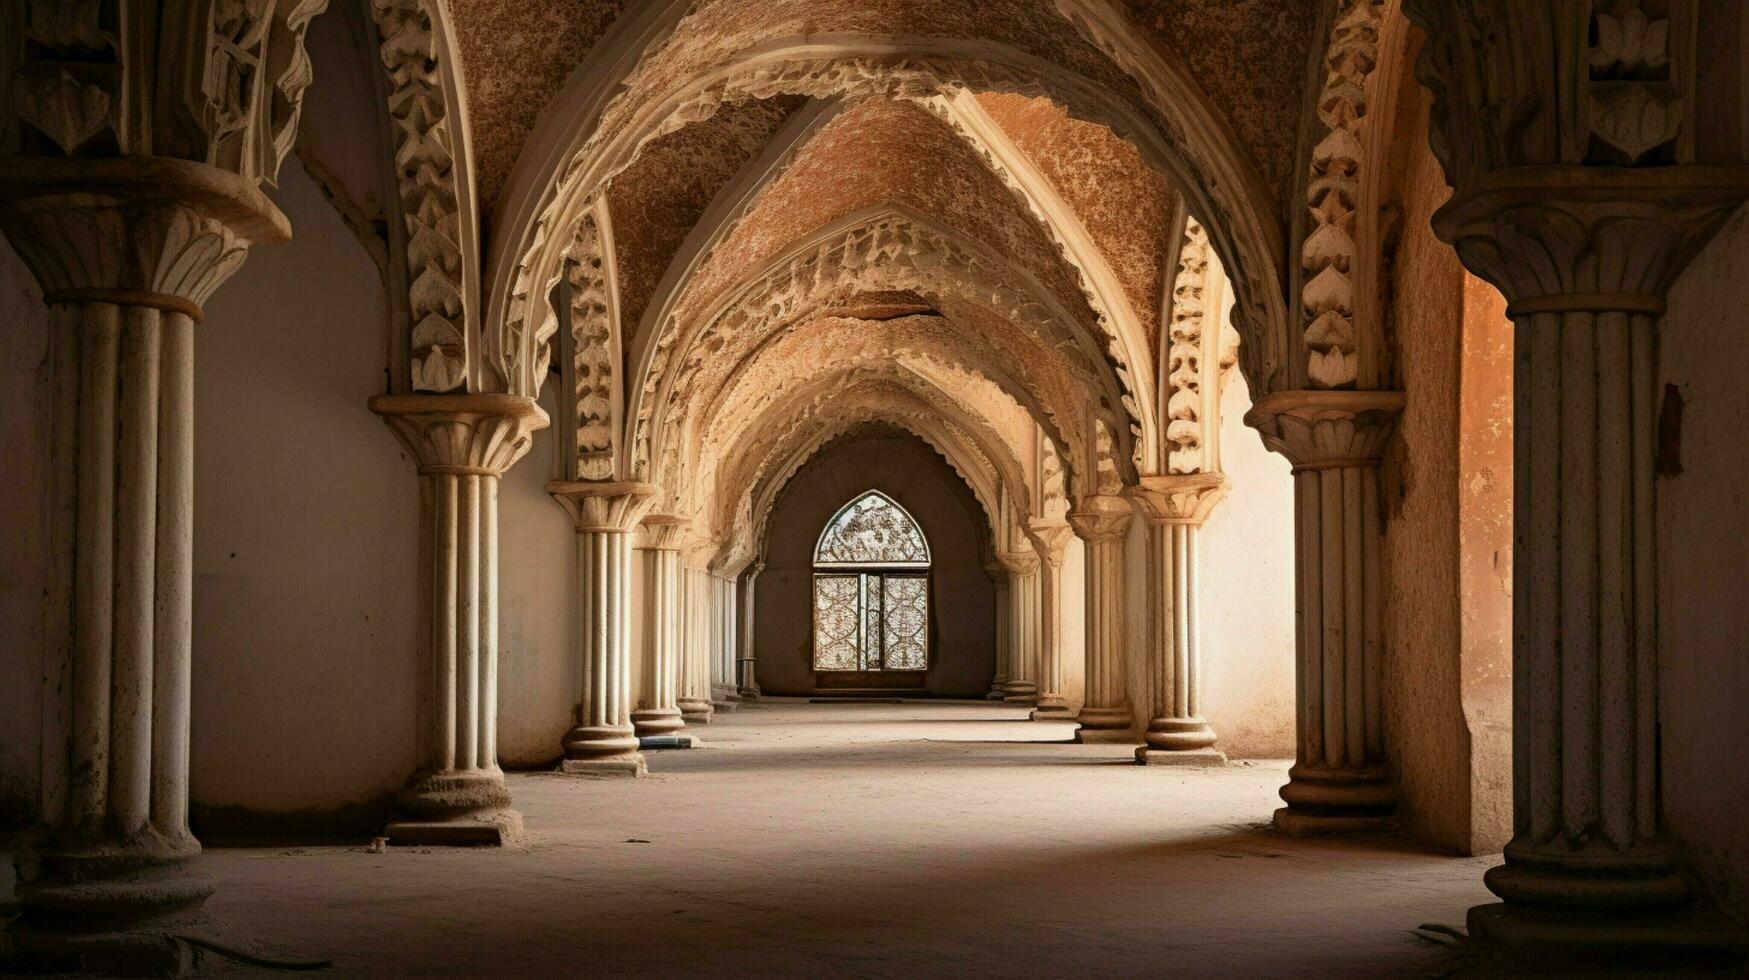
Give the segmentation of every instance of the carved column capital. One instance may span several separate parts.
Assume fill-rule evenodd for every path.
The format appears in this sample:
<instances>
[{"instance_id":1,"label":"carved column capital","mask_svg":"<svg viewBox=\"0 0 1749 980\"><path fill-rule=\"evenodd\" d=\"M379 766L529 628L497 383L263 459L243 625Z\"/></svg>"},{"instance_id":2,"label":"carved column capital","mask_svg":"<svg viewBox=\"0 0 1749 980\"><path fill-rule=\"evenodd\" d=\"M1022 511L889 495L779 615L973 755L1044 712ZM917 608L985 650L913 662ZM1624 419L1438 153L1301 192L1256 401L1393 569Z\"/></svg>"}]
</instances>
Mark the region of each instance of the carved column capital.
<instances>
[{"instance_id":1,"label":"carved column capital","mask_svg":"<svg viewBox=\"0 0 1749 980\"><path fill-rule=\"evenodd\" d=\"M652 513L642 518L638 528L637 549L653 551L681 551L689 525L688 519L676 515Z\"/></svg>"},{"instance_id":2,"label":"carved column capital","mask_svg":"<svg viewBox=\"0 0 1749 980\"><path fill-rule=\"evenodd\" d=\"M1026 534L1043 563L1054 569L1060 568L1065 558L1065 550L1070 538L1074 536L1074 531L1068 524L1041 521L1032 523L1027 527Z\"/></svg>"},{"instance_id":3,"label":"carved column capital","mask_svg":"<svg viewBox=\"0 0 1749 980\"><path fill-rule=\"evenodd\" d=\"M1171 524L1201 525L1226 493L1230 485L1220 473L1197 473L1180 475L1142 477L1139 485L1129 488L1128 494L1145 520L1154 525Z\"/></svg>"},{"instance_id":4,"label":"carved column capital","mask_svg":"<svg viewBox=\"0 0 1749 980\"><path fill-rule=\"evenodd\" d=\"M0 228L39 280L47 302L104 302L182 312L200 321L204 302L244 262L249 244L283 242L291 237L287 218L249 181L209 165L154 158L67 160L14 157L0 160Z\"/></svg>"},{"instance_id":5,"label":"carved column capital","mask_svg":"<svg viewBox=\"0 0 1749 980\"><path fill-rule=\"evenodd\" d=\"M1296 472L1350 466L1374 466L1379 462L1404 403L1404 393L1393 391L1292 390L1271 393L1258 400L1244 418L1247 424L1258 430L1268 448L1287 457Z\"/></svg>"},{"instance_id":6,"label":"carved column capital","mask_svg":"<svg viewBox=\"0 0 1749 980\"><path fill-rule=\"evenodd\" d=\"M1133 508L1123 497L1115 495L1092 495L1082 499L1066 517L1077 536L1086 541L1093 542L1119 539L1126 533L1133 518Z\"/></svg>"},{"instance_id":7,"label":"carved column capital","mask_svg":"<svg viewBox=\"0 0 1749 980\"><path fill-rule=\"evenodd\" d=\"M1719 226L1749 195L1749 166L1690 166L1625 170L1572 166L1527 167L1492 173L1461 189L1434 217L1435 230L1457 250L1466 267L1499 288L1509 301L1512 316L1569 311L1624 311L1661 315L1668 287Z\"/></svg>"},{"instance_id":8,"label":"carved column capital","mask_svg":"<svg viewBox=\"0 0 1749 980\"><path fill-rule=\"evenodd\" d=\"M1001 552L997 554L997 561L1011 578L1023 577L1037 573L1040 563L1040 557L1033 551L1017 551L1015 552Z\"/></svg>"},{"instance_id":9,"label":"carved column capital","mask_svg":"<svg viewBox=\"0 0 1749 980\"><path fill-rule=\"evenodd\" d=\"M499 394L473 394L469 395L384 395L371 398L368 406L385 421L412 455L422 475L441 474L500 476L530 449L533 432L546 427L549 419L532 398Z\"/></svg>"},{"instance_id":10,"label":"carved column capital","mask_svg":"<svg viewBox=\"0 0 1749 980\"><path fill-rule=\"evenodd\" d=\"M546 488L572 517L579 532L630 532L637 528L656 499L657 488L650 484L630 482L592 482L550 481Z\"/></svg>"},{"instance_id":11,"label":"carved column capital","mask_svg":"<svg viewBox=\"0 0 1749 980\"><path fill-rule=\"evenodd\" d=\"M1006 587L1009 581L1008 571L999 559L994 558L982 565L982 569L986 572L995 587L999 589Z\"/></svg>"}]
</instances>

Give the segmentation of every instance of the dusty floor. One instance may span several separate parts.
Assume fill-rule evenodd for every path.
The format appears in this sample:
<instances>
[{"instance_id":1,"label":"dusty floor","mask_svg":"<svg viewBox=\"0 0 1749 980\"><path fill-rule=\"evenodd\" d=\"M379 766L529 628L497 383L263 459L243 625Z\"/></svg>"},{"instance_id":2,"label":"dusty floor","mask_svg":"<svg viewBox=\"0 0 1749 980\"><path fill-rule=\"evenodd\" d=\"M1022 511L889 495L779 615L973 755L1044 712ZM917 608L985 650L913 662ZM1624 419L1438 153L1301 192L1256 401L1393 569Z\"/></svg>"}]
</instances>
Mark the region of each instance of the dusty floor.
<instances>
[{"instance_id":1,"label":"dusty floor","mask_svg":"<svg viewBox=\"0 0 1749 980\"><path fill-rule=\"evenodd\" d=\"M651 777L617 782L525 773L509 777L529 832L523 847L501 851L327 847L209 849L205 867L220 883L209 910L225 935L286 953L333 958L331 976L856 977L1019 976L1434 976L1451 969L1453 956L1410 932L1424 922L1461 925L1466 907L1489 899L1480 879L1490 860L1434 856L1397 841L1311 842L1281 838L1265 828L1287 765L1273 761L1200 772L1135 766L1128 747L1068 745L1069 724L1024 722L1022 710L976 704L822 705L769 703L720 718L703 732L708 747L650 754Z\"/></svg>"}]
</instances>

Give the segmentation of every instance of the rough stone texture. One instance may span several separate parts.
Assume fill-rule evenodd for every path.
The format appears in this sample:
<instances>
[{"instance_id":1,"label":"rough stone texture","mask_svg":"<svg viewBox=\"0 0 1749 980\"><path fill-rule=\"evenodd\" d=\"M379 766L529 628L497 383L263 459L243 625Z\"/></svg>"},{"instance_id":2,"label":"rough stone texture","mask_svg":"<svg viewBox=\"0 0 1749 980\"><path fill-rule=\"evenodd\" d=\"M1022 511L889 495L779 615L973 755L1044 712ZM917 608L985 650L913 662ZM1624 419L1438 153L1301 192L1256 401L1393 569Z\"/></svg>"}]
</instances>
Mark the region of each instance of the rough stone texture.
<instances>
[{"instance_id":1,"label":"rough stone texture","mask_svg":"<svg viewBox=\"0 0 1749 980\"><path fill-rule=\"evenodd\" d=\"M1118 279L1147 334L1150 354L1158 348L1161 314L1171 259L1176 257L1177 242L1170 241L1172 217L1180 196L1163 177L1145 164L1136 148L1104 127L1074 119L1049 100L1002 94L979 95L980 105L1052 183L1086 228Z\"/></svg>"},{"instance_id":2,"label":"rough stone texture","mask_svg":"<svg viewBox=\"0 0 1749 980\"><path fill-rule=\"evenodd\" d=\"M717 192L748 161L758 155L791 113L806 100L797 95L727 105L708 119L652 142L637 161L613 181L607 198L614 225L621 321L628 336L638 325L658 283L681 244Z\"/></svg>"},{"instance_id":3,"label":"rough stone texture","mask_svg":"<svg viewBox=\"0 0 1749 980\"><path fill-rule=\"evenodd\" d=\"M1124 0L1132 16L1144 28L1164 41L1192 72L1212 103L1225 117L1268 187L1276 189L1285 209L1295 207L1302 197L1294 187L1301 177L1296 164L1301 108L1311 51L1324 40L1312 37L1318 21L1318 4L1304 0Z\"/></svg>"},{"instance_id":4,"label":"rough stone texture","mask_svg":"<svg viewBox=\"0 0 1749 980\"><path fill-rule=\"evenodd\" d=\"M627 5L630 0L545 0L534 4L525 0L459 0L450 4L468 93L472 147L482 216L489 216L521 148L543 110L590 49Z\"/></svg>"},{"instance_id":5,"label":"rough stone texture","mask_svg":"<svg viewBox=\"0 0 1749 980\"><path fill-rule=\"evenodd\" d=\"M1182 970L1216 976L1422 977L1454 968L1450 954L1409 934L1424 922L1456 924L1464 907L1486 896L1478 881L1484 861L1438 857L1394 842L1304 842L1257 830L1283 774L1280 762L1199 772L1134 766L1125 747L1038 743L1068 737L1069 723L1026 723L1024 708L977 705L809 705L774 702L717 719L705 748L652 754L650 779L590 782L536 774L508 776L528 826L525 845L501 851L394 849L380 855L340 846L212 849L204 863L221 887L207 907L228 935L248 936L288 955L333 957L335 975L377 977L418 975L527 976L574 972L581 962L599 976L815 977L840 973L913 977L1010 975L1018 971L1013 936L1025 936L1025 972L1034 975L1152 976ZM1195 901L1161 901L1167 883ZM10 868L0 860L0 897Z\"/></svg>"},{"instance_id":6,"label":"rough stone texture","mask_svg":"<svg viewBox=\"0 0 1749 980\"><path fill-rule=\"evenodd\" d=\"M1090 321L1087 304L1054 246L1021 205L957 134L927 111L910 103L868 98L843 112L817 133L781 177L770 186L756 208L716 250L690 283L678 309L683 319L745 277L747 271L773 259L804 234L861 209L899 203L967 235L1037 276L1066 308Z\"/></svg>"},{"instance_id":7,"label":"rough stone texture","mask_svg":"<svg viewBox=\"0 0 1749 980\"><path fill-rule=\"evenodd\" d=\"M924 683L932 695L977 698L989 689L995 661L995 595L983 566L990 522L968 489L936 451L911 434L876 425L852 433L820 452L791 479L775 502L757 590L756 636L757 678L767 695L804 695L814 692L812 617L813 551L822 530L837 510L869 488L888 495L918 521L930 546L930 667Z\"/></svg>"},{"instance_id":8,"label":"rough stone texture","mask_svg":"<svg viewBox=\"0 0 1749 980\"><path fill-rule=\"evenodd\" d=\"M1382 472L1387 576L1385 690L1390 754L1401 779L1401 817L1412 833L1462 854L1497 851L1511 835L1511 720L1512 334L1499 293L1465 273L1454 251L1431 233L1430 216L1450 195L1425 139L1425 100L1419 89L1411 89L1399 119L1394 200L1404 223L1388 293L1401 386L1411 392Z\"/></svg>"}]
</instances>

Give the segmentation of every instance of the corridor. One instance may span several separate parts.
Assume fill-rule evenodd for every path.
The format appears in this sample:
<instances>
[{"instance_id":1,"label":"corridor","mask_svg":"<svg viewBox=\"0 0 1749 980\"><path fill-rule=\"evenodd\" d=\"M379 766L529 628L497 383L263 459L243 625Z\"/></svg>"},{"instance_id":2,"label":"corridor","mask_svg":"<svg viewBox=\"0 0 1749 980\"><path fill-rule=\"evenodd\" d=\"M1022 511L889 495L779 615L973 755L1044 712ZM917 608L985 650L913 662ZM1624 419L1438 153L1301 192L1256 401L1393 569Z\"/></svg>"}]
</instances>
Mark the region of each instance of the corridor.
<instances>
[{"instance_id":1,"label":"corridor","mask_svg":"<svg viewBox=\"0 0 1749 980\"><path fill-rule=\"evenodd\" d=\"M521 843L505 850L344 846L209 847L204 865L220 886L207 908L225 934L295 956L333 958L335 976L819 977L1128 976L1431 976L1464 966L1460 958L1412 934L1421 923L1462 924L1465 909L1488 898L1480 876L1492 858L1452 859L1388 839L1353 842L1290 839L1267 829L1287 763L1265 760L1210 771L1134 765L1133 746L1069 744L1072 723L1026 723L1024 709L974 703L814 704L771 700L718 716L698 749L648 752L650 778L624 781L517 772L507 776L528 828Z\"/></svg>"}]
</instances>

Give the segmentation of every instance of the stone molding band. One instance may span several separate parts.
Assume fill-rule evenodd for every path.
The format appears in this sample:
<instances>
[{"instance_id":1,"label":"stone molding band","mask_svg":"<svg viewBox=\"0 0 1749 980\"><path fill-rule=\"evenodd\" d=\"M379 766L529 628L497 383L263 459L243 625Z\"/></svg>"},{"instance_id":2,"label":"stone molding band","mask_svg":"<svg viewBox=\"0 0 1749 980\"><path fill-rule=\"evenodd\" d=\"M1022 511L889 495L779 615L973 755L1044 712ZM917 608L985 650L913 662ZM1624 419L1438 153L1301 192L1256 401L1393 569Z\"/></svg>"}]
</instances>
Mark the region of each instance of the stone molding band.
<instances>
[{"instance_id":1,"label":"stone molding band","mask_svg":"<svg viewBox=\"0 0 1749 980\"><path fill-rule=\"evenodd\" d=\"M1540 314L1555 314L1588 312L1599 313L1637 313L1660 317L1666 312L1667 304L1663 298L1640 294L1604 292L1546 296L1519 300L1508 306L1507 315L1509 319Z\"/></svg>"},{"instance_id":2,"label":"stone molding band","mask_svg":"<svg viewBox=\"0 0 1749 980\"><path fill-rule=\"evenodd\" d=\"M1383 460L1375 457L1345 457L1311 461L1290 466L1290 473L1294 474L1327 470L1363 467L1378 468Z\"/></svg>"},{"instance_id":3,"label":"stone molding band","mask_svg":"<svg viewBox=\"0 0 1749 980\"><path fill-rule=\"evenodd\" d=\"M196 324L204 322L204 312L201 306L188 299L162 293L114 288L92 287L58 289L44 294L44 302L49 304L108 303L120 306L130 306L152 308L167 312L188 315Z\"/></svg>"}]
</instances>

